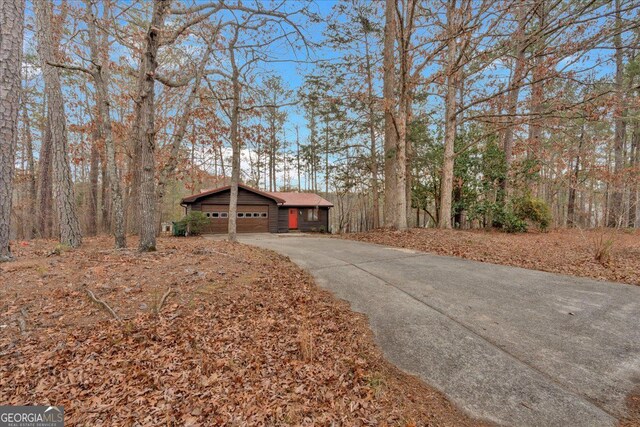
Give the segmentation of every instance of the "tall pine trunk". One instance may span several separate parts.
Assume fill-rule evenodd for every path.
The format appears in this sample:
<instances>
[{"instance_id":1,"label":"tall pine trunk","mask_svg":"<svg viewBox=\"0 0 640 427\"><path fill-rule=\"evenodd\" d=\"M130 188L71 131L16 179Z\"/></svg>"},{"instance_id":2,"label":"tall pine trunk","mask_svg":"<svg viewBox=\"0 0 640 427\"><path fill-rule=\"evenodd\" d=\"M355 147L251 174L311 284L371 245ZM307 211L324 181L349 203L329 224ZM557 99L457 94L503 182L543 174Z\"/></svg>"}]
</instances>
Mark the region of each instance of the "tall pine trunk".
<instances>
[{"instance_id":1,"label":"tall pine trunk","mask_svg":"<svg viewBox=\"0 0 640 427\"><path fill-rule=\"evenodd\" d=\"M0 262L13 259L10 246L12 199L15 161L15 152L17 144L19 111L20 105L23 33L24 29L24 0L5 0L0 3Z\"/></svg>"},{"instance_id":2,"label":"tall pine trunk","mask_svg":"<svg viewBox=\"0 0 640 427\"><path fill-rule=\"evenodd\" d=\"M445 121L444 152L440 192L440 199L439 228L447 229L451 227L453 182L454 174L455 148L455 142L457 130L457 92L458 74L457 57L458 57L456 36L457 30L455 21L456 11L455 1L449 3L447 10L448 46L447 47L447 77L445 104Z\"/></svg>"},{"instance_id":3,"label":"tall pine trunk","mask_svg":"<svg viewBox=\"0 0 640 427\"><path fill-rule=\"evenodd\" d=\"M76 202L69 161L65 111L59 69L48 64L55 61L53 38L53 32L51 26L51 4L46 0L34 0L36 14L38 50L41 64L47 98L47 118L50 130L55 188L56 207L60 231L60 242L71 247L79 247L82 242L82 237L76 209Z\"/></svg>"},{"instance_id":4,"label":"tall pine trunk","mask_svg":"<svg viewBox=\"0 0 640 427\"><path fill-rule=\"evenodd\" d=\"M98 45L97 29L95 23L95 18L91 1L86 1L89 36L90 55L95 68L92 72L95 88L96 103L98 108L98 115L99 131L104 143L104 156L102 173L103 183L102 197L104 224L108 227L112 226L116 248L126 248L126 243L123 198L116 160L110 111L111 106L108 93L108 70L105 65L108 60L107 53L100 55ZM109 191L106 191L105 185L108 185ZM110 195L110 200L107 200L106 195Z\"/></svg>"},{"instance_id":5,"label":"tall pine trunk","mask_svg":"<svg viewBox=\"0 0 640 427\"><path fill-rule=\"evenodd\" d=\"M378 176L378 162L377 145L375 131L375 112L374 107L376 100L373 90L373 84L372 67L369 46L368 34L365 32L364 38L365 44L366 73L368 112L368 121L369 133L370 153L369 166L371 174L370 183L373 201L372 204L372 225L374 229L380 227L379 212L379 199Z\"/></svg>"},{"instance_id":6,"label":"tall pine trunk","mask_svg":"<svg viewBox=\"0 0 640 427\"><path fill-rule=\"evenodd\" d=\"M42 135L38 166L38 198L37 215L39 223L38 228L39 238L50 238L53 234L53 218L52 214L53 206L52 164L52 147L51 132L49 124L45 114L44 127L41 133Z\"/></svg>"},{"instance_id":7,"label":"tall pine trunk","mask_svg":"<svg viewBox=\"0 0 640 427\"><path fill-rule=\"evenodd\" d=\"M31 129L31 121L27 109L25 96L23 91L22 109L23 107L23 121L25 128L25 135L27 162L28 169L29 199L28 203L30 215L28 217L28 233L27 238L33 238L36 234L36 216L34 215L36 211L37 189L35 163L33 152L33 139Z\"/></svg>"},{"instance_id":8,"label":"tall pine trunk","mask_svg":"<svg viewBox=\"0 0 640 427\"><path fill-rule=\"evenodd\" d=\"M629 194L629 219L628 223L629 227L640 228L640 146L640 119L635 119L632 141L632 148L631 167L635 172L635 183L632 183Z\"/></svg>"},{"instance_id":9,"label":"tall pine trunk","mask_svg":"<svg viewBox=\"0 0 640 427\"><path fill-rule=\"evenodd\" d=\"M385 124L384 157L385 186L384 191L384 223L385 227L393 228L396 224L397 212L397 201L399 196L397 187L396 164L397 135L394 122L395 98L395 58L394 51L396 36L396 0L386 0L385 15L383 66L384 70L383 83L384 120Z\"/></svg>"},{"instance_id":10,"label":"tall pine trunk","mask_svg":"<svg viewBox=\"0 0 640 427\"><path fill-rule=\"evenodd\" d=\"M581 152L584 141L585 131L585 124L583 121L579 143L572 174L570 180L570 184L567 207L567 224L570 228L579 225L576 216L575 211L577 188L580 169Z\"/></svg>"},{"instance_id":11,"label":"tall pine trunk","mask_svg":"<svg viewBox=\"0 0 640 427\"><path fill-rule=\"evenodd\" d=\"M620 0L615 0L616 16L616 25L617 31L613 38L614 40L616 72L615 76L616 96L615 130L614 133L614 152L613 191L611 195L607 225L611 227L616 227L622 224L624 211L623 194L622 171L625 167L624 150L626 135L626 124L625 119L626 109L624 105L624 73L622 37L620 33L622 25L621 10Z\"/></svg>"}]
</instances>

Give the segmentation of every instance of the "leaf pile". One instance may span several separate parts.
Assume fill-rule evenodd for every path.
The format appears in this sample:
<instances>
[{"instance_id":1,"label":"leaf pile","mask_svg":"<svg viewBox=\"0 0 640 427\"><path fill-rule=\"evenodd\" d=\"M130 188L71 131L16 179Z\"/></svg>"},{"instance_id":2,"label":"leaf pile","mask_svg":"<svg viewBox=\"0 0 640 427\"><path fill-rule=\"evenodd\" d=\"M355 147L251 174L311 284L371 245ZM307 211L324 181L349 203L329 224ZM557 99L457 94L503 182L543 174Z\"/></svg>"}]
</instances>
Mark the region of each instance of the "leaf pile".
<instances>
[{"instance_id":1,"label":"leaf pile","mask_svg":"<svg viewBox=\"0 0 640 427\"><path fill-rule=\"evenodd\" d=\"M82 249L52 253L54 242L40 242L17 248L18 262L0 265L0 405L51 404L64 405L68 425L114 426L153 425L466 425L476 424L457 411L443 396L385 362L373 342L364 318L314 285L310 277L278 254L241 245L198 239L161 239L159 252L146 254L108 249L111 242L104 237L89 240ZM88 298L86 288L108 304L123 321L117 322L105 309ZM168 289L173 291L161 307L159 303Z\"/></svg>"},{"instance_id":2,"label":"leaf pile","mask_svg":"<svg viewBox=\"0 0 640 427\"><path fill-rule=\"evenodd\" d=\"M494 231L464 230L445 230L417 228L403 232L381 229L363 233L343 234L343 238L434 253L440 255L455 256L479 261L610 281L640 285L640 234L639 230L614 232L607 230L594 230L584 231L573 229L560 229L545 233L531 233L512 234ZM597 262L594 256L596 243L603 239L611 239L612 251L609 263Z\"/></svg>"}]
</instances>

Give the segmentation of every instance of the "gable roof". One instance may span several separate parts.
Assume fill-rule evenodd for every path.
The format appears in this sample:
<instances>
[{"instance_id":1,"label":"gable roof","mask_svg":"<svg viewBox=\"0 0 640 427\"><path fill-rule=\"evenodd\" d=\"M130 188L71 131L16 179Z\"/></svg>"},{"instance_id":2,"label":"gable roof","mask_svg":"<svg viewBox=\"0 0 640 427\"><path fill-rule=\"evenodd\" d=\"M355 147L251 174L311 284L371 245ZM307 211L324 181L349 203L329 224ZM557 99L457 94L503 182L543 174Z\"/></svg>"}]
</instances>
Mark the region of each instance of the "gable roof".
<instances>
[{"instance_id":1,"label":"gable roof","mask_svg":"<svg viewBox=\"0 0 640 427\"><path fill-rule=\"evenodd\" d=\"M333 204L316 194L312 193L288 192L265 192L243 184L238 184L238 187L243 189L273 200L278 204L283 206L300 207L333 207ZM225 191L230 190L231 186L225 186L209 190L183 198L181 202L187 204L196 202L198 199L219 193Z\"/></svg>"},{"instance_id":2,"label":"gable roof","mask_svg":"<svg viewBox=\"0 0 640 427\"><path fill-rule=\"evenodd\" d=\"M229 185L227 186L221 187L214 189L209 190L196 194L186 197L182 199L181 203L195 203L198 199L225 191L230 190L231 186ZM259 190L242 184L238 184L238 187L270 199L274 200L276 203L281 204L285 203L285 200L272 194L265 192Z\"/></svg>"},{"instance_id":3,"label":"gable roof","mask_svg":"<svg viewBox=\"0 0 640 427\"><path fill-rule=\"evenodd\" d=\"M284 199L283 206L308 207L333 207L333 204L325 199L314 193L286 192L269 192L267 193L278 197Z\"/></svg>"}]
</instances>

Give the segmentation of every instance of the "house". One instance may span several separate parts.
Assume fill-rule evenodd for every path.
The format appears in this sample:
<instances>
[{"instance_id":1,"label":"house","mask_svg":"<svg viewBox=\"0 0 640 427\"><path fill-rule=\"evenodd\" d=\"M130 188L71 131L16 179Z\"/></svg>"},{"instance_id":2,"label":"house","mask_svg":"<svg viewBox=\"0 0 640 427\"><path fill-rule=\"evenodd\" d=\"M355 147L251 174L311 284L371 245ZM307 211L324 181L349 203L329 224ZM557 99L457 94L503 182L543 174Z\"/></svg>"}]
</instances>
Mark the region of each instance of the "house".
<instances>
[{"instance_id":1,"label":"house","mask_svg":"<svg viewBox=\"0 0 640 427\"><path fill-rule=\"evenodd\" d=\"M316 194L295 192L265 192L239 183L238 189L237 228L238 233L258 232L285 233L292 231L329 231L329 209L334 205ZM230 186L224 186L187 197L181 200L181 206L185 207L187 213L194 211L202 211L211 222L203 231L207 233L228 233L228 217L230 198Z\"/></svg>"}]
</instances>

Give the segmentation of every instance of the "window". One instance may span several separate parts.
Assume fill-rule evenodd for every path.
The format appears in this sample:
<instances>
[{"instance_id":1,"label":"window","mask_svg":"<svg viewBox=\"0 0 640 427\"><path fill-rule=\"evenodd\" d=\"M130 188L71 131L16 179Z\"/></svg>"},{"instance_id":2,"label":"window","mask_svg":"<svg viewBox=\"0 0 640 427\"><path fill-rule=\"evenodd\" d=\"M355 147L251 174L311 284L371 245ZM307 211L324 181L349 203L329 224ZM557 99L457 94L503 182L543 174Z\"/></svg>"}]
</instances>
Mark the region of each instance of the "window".
<instances>
[{"instance_id":1,"label":"window","mask_svg":"<svg viewBox=\"0 0 640 427\"><path fill-rule=\"evenodd\" d=\"M214 218L219 218L219 213L217 212L213 212L212 214L211 212L211 217Z\"/></svg>"},{"instance_id":2,"label":"window","mask_svg":"<svg viewBox=\"0 0 640 427\"><path fill-rule=\"evenodd\" d=\"M242 212L237 212L237 217L240 218L244 218L245 216L246 215Z\"/></svg>"},{"instance_id":3,"label":"window","mask_svg":"<svg viewBox=\"0 0 640 427\"><path fill-rule=\"evenodd\" d=\"M269 217L268 216L268 213L266 212L262 212L261 214L260 212L260 217L265 218Z\"/></svg>"},{"instance_id":4,"label":"window","mask_svg":"<svg viewBox=\"0 0 640 427\"><path fill-rule=\"evenodd\" d=\"M253 218L258 218L260 217L260 213L255 212L252 214Z\"/></svg>"},{"instance_id":5,"label":"window","mask_svg":"<svg viewBox=\"0 0 640 427\"><path fill-rule=\"evenodd\" d=\"M315 209L308 209L307 212L307 220L310 221L318 221L318 215L319 209L317 208L313 208Z\"/></svg>"},{"instance_id":6,"label":"window","mask_svg":"<svg viewBox=\"0 0 640 427\"><path fill-rule=\"evenodd\" d=\"M221 212L220 214L220 218L228 218L228 213L226 212Z\"/></svg>"},{"instance_id":7,"label":"window","mask_svg":"<svg viewBox=\"0 0 640 427\"><path fill-rule=\"evenodd\" d=\"M205 215L208 219L210 217L210 213L208 212L206 212Z\"/></svg>"}]
</instances>

